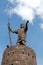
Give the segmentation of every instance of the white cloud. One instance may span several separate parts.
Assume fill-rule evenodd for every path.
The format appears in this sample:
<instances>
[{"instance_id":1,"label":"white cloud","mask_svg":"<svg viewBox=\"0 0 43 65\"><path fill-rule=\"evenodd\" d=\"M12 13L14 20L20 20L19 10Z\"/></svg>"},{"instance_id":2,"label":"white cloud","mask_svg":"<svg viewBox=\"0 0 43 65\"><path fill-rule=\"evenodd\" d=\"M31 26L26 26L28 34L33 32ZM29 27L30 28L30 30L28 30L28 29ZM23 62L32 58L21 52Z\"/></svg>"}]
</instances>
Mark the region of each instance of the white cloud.
<instances>
[{"instance_id":1,"label":"white cloud","mask_svg":"<svg viewBox=\"0 0 43 65\"><path fill-rule=\"evenodd\" d=\"M40 27L43 31L43 23L40 23Z\"/></svg>"},{"instance_id":2,"label":"white cloud","mask_svg":"<svg viewBox=\"0 0 43 65\"><path fill-rule=\"evenodd\" d=\"M41 16L39 17L43 19L43 2L42 0L39 6L39 8L38 6L36 13L37 11L37 15Z\"/></svg>"},{"instance_id":3,"label":"white cloud","mask_svg":"<svg viewBox=\"0 0 43 65\"><path fill-rule=\"evenodd\" d=\"M8 2L11 2L9 3L14 4L14 0L8 0Z\"/></svg>"},{"instance_id":4,"label":"white cloud","mask_svg":"<svg viewBox=\"0 0 43 65\"><path fill-rule=\"evenodd\" d=\"M22 18L27 20L28 18L32 24L32 20L34 19L35 15L35 14L41 16L39 17L43 19L43 0L8 0L8 2L12 4L14 6L15 2L16 4L16 6L11 8L10 9L9 8L7 12L10 16L11 15L15 13L18 15L20 15ZM34 12L34 10L35 10L35 11Z\"/></svg>"}]
</instances>

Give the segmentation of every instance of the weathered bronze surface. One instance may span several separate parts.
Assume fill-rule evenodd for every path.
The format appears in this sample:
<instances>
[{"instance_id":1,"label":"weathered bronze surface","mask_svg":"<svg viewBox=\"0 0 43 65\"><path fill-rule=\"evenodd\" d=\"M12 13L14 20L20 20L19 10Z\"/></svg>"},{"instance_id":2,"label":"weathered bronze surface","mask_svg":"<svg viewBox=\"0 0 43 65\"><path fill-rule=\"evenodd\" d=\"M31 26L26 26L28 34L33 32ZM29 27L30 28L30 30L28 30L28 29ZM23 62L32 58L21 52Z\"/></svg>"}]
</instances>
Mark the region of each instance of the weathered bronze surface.
<instances>
[{"instance_id":1,"label":"weathered bronze surface","mask_svg":"<svg viewBox=\"0 0 43 65\"><path fill-rule=\"evenodd\" d=\"M26 36L26 35L28 28L28 24L29 20L28 22L27 20L26 25L22 24L20 25L20 29L18 30L12 30L8 24L8 29L10 30L9 33L10 35L10 32L10 31L14 33L18 34L18 40L16 45L14 46L13 47L12 42L11 45L11 46L6 45L8 46L7 47L4 52L2 60L2 64L0 65L37 65L36 62L36 56L34 51L29 47L25 45L26 39L25 40ZM12 38L10 38L10 43L11 41L11 39ZM9 38L10 36L9 34Z\"/></svg>"},{"instance_id":2,"label":"weathered bronze surface","mask_svg":"<svg viewBox=\"0 0 43 65\"><path fill-rule=\"evenodd\" d=\"M25 45L26 39L26 35L28 28L28 22L30 21L27 21L25 25L23 24L20 25L20 29L18 30L12 30L10 27L10 25L8 25L8 29L13 33L19 34L18 35L18 37L17 44L21 44Z\"/></svg>"}]
</instances>

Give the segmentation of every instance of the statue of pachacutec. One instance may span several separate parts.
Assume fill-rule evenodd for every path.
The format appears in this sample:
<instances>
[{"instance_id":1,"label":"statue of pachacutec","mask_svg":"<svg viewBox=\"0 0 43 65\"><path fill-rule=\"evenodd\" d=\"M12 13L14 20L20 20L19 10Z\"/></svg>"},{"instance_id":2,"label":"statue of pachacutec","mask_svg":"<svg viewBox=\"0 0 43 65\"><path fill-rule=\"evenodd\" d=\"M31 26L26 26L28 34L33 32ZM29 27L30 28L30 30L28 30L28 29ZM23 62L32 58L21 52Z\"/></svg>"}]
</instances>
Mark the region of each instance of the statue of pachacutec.
<instances>
[{"instance_id":1,"label":"statue of pachacutec","mask_svg":"<svg viewBox=\"0 0 43 65\"><path fill-rule=\"evenodd\" d=\"M13 33L19 34L18 35L17 45L18 44L25 45L26 39L26 33L27 33L29 20L28 19L25 25L24 24L20 24L20 29L18 30L12 30L10 26L8 24L8 29Z\"/></svg>"}]
</instances>

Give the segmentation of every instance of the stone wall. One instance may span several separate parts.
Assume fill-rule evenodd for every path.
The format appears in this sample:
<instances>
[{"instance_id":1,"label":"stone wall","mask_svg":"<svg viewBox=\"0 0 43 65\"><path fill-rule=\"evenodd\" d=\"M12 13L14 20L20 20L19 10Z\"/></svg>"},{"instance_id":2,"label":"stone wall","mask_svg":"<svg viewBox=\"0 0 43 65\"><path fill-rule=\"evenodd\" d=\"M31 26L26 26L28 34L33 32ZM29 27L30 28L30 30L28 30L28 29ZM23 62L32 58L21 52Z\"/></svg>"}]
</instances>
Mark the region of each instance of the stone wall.
<instances>
[{"instance_id":1,"label":"stone wall","mask_svg":"<svg viewBox=\"0 0 43 65\"><path fill-rule=\"evenodd\" d=\"M36 57L34 51L30 48L24 45L16 45L14 46L10 46L9 48L5 48L7 49L5 50L3 55L2 64L0 65L37 65L36 62Z\"/></svg>"}]
</instances>

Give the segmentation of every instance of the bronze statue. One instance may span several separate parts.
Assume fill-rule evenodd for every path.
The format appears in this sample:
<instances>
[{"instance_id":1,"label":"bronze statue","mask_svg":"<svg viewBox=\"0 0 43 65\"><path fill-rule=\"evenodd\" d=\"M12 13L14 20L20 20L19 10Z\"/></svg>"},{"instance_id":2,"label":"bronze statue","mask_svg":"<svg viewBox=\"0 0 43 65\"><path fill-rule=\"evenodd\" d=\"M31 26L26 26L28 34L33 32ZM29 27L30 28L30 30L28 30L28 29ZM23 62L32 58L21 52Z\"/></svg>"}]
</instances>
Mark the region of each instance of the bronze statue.
<instances>
[{"instance_id":1,"label":"bronze statue","mask_svg":"<svg viewBox=\"0 0 43 65\"><path fill-rule=\"evenodd\" d=\"M29 19L24 26L24 24L22 24L20 25L20 29L18 30L12 30L8 24L8 29L13 33L19 34L18 35L17 45L18 44L19 44L23 45L21 44L25 45L26 39L26 33L28 29L28 25Z\"/></svg>"}]
</instances>

